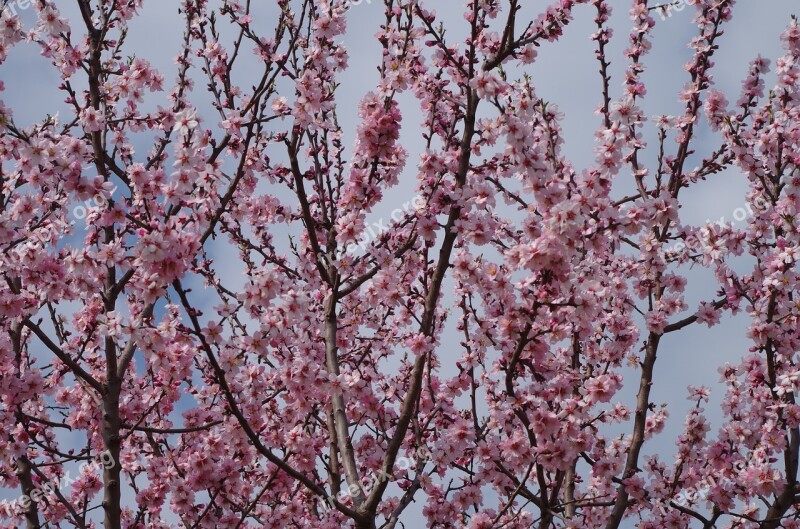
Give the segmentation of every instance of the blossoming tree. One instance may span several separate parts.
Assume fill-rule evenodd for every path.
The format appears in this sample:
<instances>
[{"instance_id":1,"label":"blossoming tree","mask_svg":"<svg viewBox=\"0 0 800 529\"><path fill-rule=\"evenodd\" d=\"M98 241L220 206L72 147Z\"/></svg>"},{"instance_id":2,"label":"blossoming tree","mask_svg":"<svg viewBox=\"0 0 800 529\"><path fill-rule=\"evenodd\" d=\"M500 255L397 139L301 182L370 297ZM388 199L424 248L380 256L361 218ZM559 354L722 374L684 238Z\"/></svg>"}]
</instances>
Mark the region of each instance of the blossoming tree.
<instances>
[{"instance_id":1,"label":"blossoming tree","mask_svg":"<svg viewBox=\"0 0 800 529\"><path fill-rule=\"evenodd\" d=\"M738 100L713 89L713 58L735 9L733 0L697 0L681 114L650 121L639 107L647 92L642 79L658 6L634 0L622 87L609 76L610 6L599 0L560 0L547 7L510 0L468 0L458 24L438 17L429 0L386 0L374 43L380 62L377 84L364 88L353 138L336 108L349 54L341 42L353 4L336 0L276 0L261 17L249 0L179 2L184 25L175 78L168 80L128 43L142 0L76 0L74 18L52 0L34 0L32 24L8 8L0 20L0 63L15 46L38 47L58 75L67 110L26 127L0 101L0 474L2 527L393 529L424 518L430 528L798 528L798 486L800 304L796 290L800 240L796 215L800 197L800 27L788 20L773 88L765 92L766 59L753 61ZM646 455L646 443L663 429L666 412L649 398L664 336L740 311L751 322L740 362L722 366L725 422L713 433L703 410L710 389L689 388L694 406L672 454ZM540 46L555 46L580 8L595 15L594 45L600 70L595 161L579 169L562 153L561 115L536 93L536 78L527 74ZM694 185L730 167L748 184L752 215L746 226L693 226L682 221L678 207ZM719 292L695 308L685 302L687 264L713 271ZM416 193L415 205L386 220L380 233L365 239L366 220L396 208L400 188ZM399 140L403 117L421 111L422 121L402 128L424 154L412 160ZM714 152L696 152L700 126L715 129L721 142Z\"/></svg>"}]
</instances>

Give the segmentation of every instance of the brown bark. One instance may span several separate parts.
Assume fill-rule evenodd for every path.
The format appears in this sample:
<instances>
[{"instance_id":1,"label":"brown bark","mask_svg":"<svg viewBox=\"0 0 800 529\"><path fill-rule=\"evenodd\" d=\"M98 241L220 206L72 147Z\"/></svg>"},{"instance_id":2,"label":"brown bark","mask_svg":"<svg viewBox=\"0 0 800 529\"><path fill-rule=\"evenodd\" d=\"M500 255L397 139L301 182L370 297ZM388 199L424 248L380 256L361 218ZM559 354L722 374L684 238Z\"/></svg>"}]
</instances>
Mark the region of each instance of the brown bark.
<instances>
[{"instance_id":1,"label":"brown bark","mask_svg":"<svg viewBox=\"0 0 800 529\"><path fill-rule=\"evenodd\" d=\"M25 517L27 529L38 529L40 526L38 510L36 503L32 500L32 494L35 489L32 477L31 464L27 457L24 456L17 459L16 466L16 473L19 480L22 492L25 498L24 502L25 507Z\"/></svg>"},{"instance_id":2,"label":"brown bark","mask_svg":"<svg viewBox=\"0 0 800 529\"><path fill-rule=\"evenodd\" d=\"M640 385L637 395L633 434L627 456L626 463L622 478L624 479L634 475L638 470L639 455L645 438L645 428L653 376L653 372L661 335L652 332L647 341L645 357L642 363L642 371L640 379ZM629 497L623 484L619 484L617 491L617 495L612 512L606 524L606 529L618 529L628 507Z\"/></svg>"},{"instance_id":3,"label":"brown bark","mask_svg":"<svg viewBox=\"0 0 800 529\"><path fill-rule=\"evenodd\" d=\"M102 436L106 450L113 464L104 466L103 476L104 490L103 507L105 512L104 529L121 529L121 483L120 452L121 445L120 432L119 400L121 385L120 379L109 383L108 389L103 401Z\"/></svg>"}]
</instances>

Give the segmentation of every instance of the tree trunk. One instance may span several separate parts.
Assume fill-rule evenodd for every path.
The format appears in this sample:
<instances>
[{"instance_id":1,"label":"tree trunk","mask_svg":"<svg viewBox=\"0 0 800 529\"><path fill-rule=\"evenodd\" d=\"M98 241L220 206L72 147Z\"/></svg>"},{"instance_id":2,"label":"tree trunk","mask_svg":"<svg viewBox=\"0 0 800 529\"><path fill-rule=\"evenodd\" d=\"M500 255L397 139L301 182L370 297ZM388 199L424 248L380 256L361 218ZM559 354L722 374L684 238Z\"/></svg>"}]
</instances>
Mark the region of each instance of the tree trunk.
<instances>
[{"instance_id":1,"label":"tree trunk","mask_svg":"<svg viewBox=\"0 0 800 529\"><path fill-rule=\"evenodd\" d=\"M367 518L363 518L356 520L355 525L355 529L376 529L375 516L370 516Z\"/></svg>"},{"instance_id":2,"label":"tree trunk","mask_svg":"<svg viewBox=\"0 0 800 529\"><path fill-rule=\"evenodd\" d=\"M25 506L25 517L27 529L38 529L40 526L37 506L32 497L35 487L32 477L31 464L27 457L23 456L17 459L16 466L16 473L21 485L22 492L25 498L24 502Z\"/></svg>"},{"instance_id":3,"label":"tree trunk","mask_svg":"<svg viewBox=\"0 0 800 529\"><path fill-rule=\"evenodd\" d=\"M104 492L103 507L105 512L104 523L104 529L121 529L121 496L120 437L119 398L122 381L114 380L109 385L107 393L104 398L104 403L102 431L102 435L108 456L103 472Z\"/></svg>"}]
</instances>

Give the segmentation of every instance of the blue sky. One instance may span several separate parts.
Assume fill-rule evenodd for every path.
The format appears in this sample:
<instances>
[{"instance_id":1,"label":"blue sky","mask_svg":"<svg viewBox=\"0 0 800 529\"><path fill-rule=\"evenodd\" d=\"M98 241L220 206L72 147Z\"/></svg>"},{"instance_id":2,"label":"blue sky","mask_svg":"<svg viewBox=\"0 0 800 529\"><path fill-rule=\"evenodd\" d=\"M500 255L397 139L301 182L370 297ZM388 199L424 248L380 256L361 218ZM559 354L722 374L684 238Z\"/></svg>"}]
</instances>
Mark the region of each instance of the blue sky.
<instances>
[{"instance_id":1,"label":"blue sky","mask_svg":"<svg viewBox=\"0 0 800 529\"><path fill-rule=\"evenodd\" d=\"M594 9L589 5L576 8L575 19L559 42L542 45L537 61L528 71L540 97L557 104L564 115L565 152L578 168L587 166L593 161L594 133L599 122L594 110L599 103L600 80L589 35L594 31ZM708 415L719 425L718 405L721 395L717 366L738 359L750 346L745 337L746 319L728 318L712 329L697 325L663 340L652 397L654 403L668 402L672 414L665 430L646 450L670 456L690 403L685 400L687 385L709 385L714 389ZM717 88L727 93L730 100L735 100L749 61L760 54L773 60L782 53L778 37L793 12L800 13L797 0L738 0L715 59L714 77ZM678 114L682 107L676 96L688 78L682 66L692 55L687 43L695 31L692 25L693 7L688 7L663 21L657 16L653 50L645 59L648 93L642 105L647 115ZM364 0L352 8L348 17L350 30L343 40L350 51L349 69L339 90L339 117L348 133L345 144L352 144L357 120L357 103L376 82L380 51L373 36L383 21L381 2ZM6 90L0 96L13 111L17 124L24 126L64 108L55 71L33 46L23 45L13 50L0 71ZM132 25L127 44L128 53L146 58L164 73L169 83L174 76L173 58L179 50L182 29L175 0L146 0L142 14ZM683 196L682 221L699 224L722 217L730 220L735 209L744 204L746 180L733 169L699 184ZM400 97L404 120L401 142L409 151L409 163L399 188L373 215L377 220L412 198L415 182L413 166L423 147L418 135L419 112L410 95ZM621 51L626 47L630 25L627 1L609 0L614 11L611 24L615 32L608 52L611 59L612 97L619 97L625 60ZM713 276L705 271L690 270L687 302L693 311L699 301L712 298L715 288ZM448 0L430 0L425 3L441 13L452 36L467 26L460 14L462 3ZM710 152L719 145L719 139L702 128L696 148L701 153ZM59 8L76 21L75 2L58 1ZM638 380L627 379L628 390L621 395L630 405ZM29 23L33 14L30 8L21 14ZM219 263L234 272L237 263ZM415 527L413 515L406 522ZM266 8L260 16L270 16ZM534 2L543 8L546 2Z\"/></svg>"}]
</instances>

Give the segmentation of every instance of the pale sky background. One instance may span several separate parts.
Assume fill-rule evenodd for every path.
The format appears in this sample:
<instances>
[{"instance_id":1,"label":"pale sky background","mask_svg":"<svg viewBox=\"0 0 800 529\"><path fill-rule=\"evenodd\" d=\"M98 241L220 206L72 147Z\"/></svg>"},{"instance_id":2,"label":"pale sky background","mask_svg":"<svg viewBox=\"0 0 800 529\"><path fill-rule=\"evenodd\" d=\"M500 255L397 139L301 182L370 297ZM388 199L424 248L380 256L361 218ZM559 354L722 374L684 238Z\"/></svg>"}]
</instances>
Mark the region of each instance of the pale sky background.
<instances>
[{"instance_id":1,"label":"pale sky background","mask_svg":"<svg viewBox=\"0 0 800 529\"><path fill-rule=\"evenodd\" d=\"M713 387L712 400L707 407L715 431L721 417L718 407L722 396L717 368L727 361L734 362L748 349L745 318L727 318L717 327L693 326L662 341L652 396L653 403L669 403L671 416L663 433L645 447L645 454L660 452L668 461L674 452L674 440L681 433L684 417L691 404L686 398L686 385L705 385ZM576 7L575 18L558 43L546 43L538 49L539 57L529 71L539 96L557 104L564 115L565 153L579 169L593 162L594 133L600 121L593 111L600 102L600 80L590 35L595 29L591 4ZM782 52L778 38L793 13L800 14L800 3L796 0L739 0L734 7L734 18L725 28L713 73L717 88L722 90L735 102L750 60L760 54L774 61ZM682 112L676 96L689 77L682 67L692 54L686 43L697 32L691 24L694 8L690 6L664 21L657 15L652 51L644 59L648 93L642 105L647 116ZM380 53L374 35L383 21L381 1L363 2L352 8L348 17L349 31L343 39L348 48L350 69L342 78L338 94L339 118L347 130L345 145L353 145L358 102L375 83ZM22 45L12 50L6 63L0 66L0 77L7 87L0 97L13 111L17 124L25 126L65 107L55 71L34 46ZM165 74L167 87L175 76L173 58L179 51L182 29L177 12L178 0L146 0L142 14L132 25L127 44L127 54L146 58ZM730 222L734 210L744 204L745 180L736 170L717 175L682 194L681 219L687 223L701 224L724 216ZM419 111L409 93L400 98L404 119L401 142L409 150L409 162L400 183L372 220L387 214L412 198L415 181L414 167L422 148L418 133ZM615 33L607 52L611 60L612 99L621 95L621 74L626 64L622 51L627 45L630 28L629 1L609 0L614 13L610 24ZM693 312L699 301L712 299L717 285L709 272L690 271L687 302ZM451 39L465 28L461 1L428 0L424 3L444 16ZM696 149L704 155L719 146L719 140L702 127ZM626 379L627 388L620 396L631 408L639 377ZM57 1L64 14L76 16L75 1ZM547 1L525 0L525 5L546 8ZM406 517L407 527L416 527L414 515ZM149 144L139 145L140 155L149 151ZM21 13L30 24L32 9ZM261 16L271 16L267 8ZM237 263L229 263L232 273ZM0 491L0 498L9 496Z\"/></svg>"}]
</instances>

